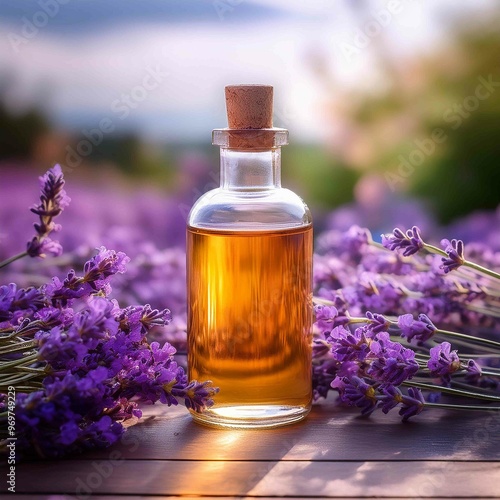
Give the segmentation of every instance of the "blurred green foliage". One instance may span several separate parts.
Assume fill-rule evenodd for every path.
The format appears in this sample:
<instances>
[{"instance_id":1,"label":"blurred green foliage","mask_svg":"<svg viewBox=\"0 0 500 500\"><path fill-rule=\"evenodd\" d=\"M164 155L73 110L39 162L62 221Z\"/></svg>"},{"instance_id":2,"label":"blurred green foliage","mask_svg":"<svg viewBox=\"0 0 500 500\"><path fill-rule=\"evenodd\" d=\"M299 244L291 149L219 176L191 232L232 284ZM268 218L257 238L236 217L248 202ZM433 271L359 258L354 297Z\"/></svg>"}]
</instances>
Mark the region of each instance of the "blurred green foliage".
<instances>
[{"instance_id":1,"label":"blurred green foliage","mask_svg":"<svg viewBox=\"0 0 500 500\"><path fill-rule=\"evenodd\" d=\"M290 145L282 149L282 177L284 186L291 187L303 196L311 205L326 209L339 206L352 200L354 187L360 176L359 173L347 167L339 162L335 162L325 149L318 146L312 146Z\"/></svg>"},{"instance_id":2,"label":"blurred green foliage","mask_svg":"<svg viewBox=\"0 0 500 500\"><path fill-rule=\"evenodd\" d=\"M49 124L41 112L35 109L30 109L18 114L12 114L8 109L5 100L0 99L0 158L5 159L9 159L22 160L31 157L37 140L41 135L49 130Z\"/></svg>"},{"instance_id":3,"label":"blurred green foliage","mask_svg":"<svg viewBox=\"0 0 500 500\"><path fill-rule=\"evenodd\" d=\"M455 28L452 44L437 48L435 52L405 62L388 60L386 48L378 52L388 85L382 93L354 92L344 98L351 103L344 111L346 123L354 123L364 154L361 161L351 161L351 168L363 171L377 171L393 190L410 194L428 202L438 220L444 223L478 209L495 209L500 202L500 59L500 45L499 18L495 18L480 30L470 30L467 26ZM351 146L346 146L345 156L349 157Z\"/></svg>"}]
</instances>

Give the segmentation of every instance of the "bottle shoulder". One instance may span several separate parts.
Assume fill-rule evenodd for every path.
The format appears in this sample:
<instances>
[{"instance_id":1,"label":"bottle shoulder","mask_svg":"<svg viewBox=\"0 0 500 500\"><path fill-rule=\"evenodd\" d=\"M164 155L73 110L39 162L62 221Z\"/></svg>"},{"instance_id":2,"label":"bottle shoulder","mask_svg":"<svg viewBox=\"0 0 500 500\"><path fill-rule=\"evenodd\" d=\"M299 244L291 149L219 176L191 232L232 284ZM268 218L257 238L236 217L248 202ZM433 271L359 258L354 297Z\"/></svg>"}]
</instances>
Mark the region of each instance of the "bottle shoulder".
<instances>
[{"instance_id":1,"label":"bottle shoulder","mask_svg":"<svg viewBox=\"0 0 500 500\"><path fill-rule=\"evenodd\" d=\"M188 226L217 230L255 230L286 229L306 226L312 224L312 217L309 209L303 200L291 190L284 188L277 188L268 190L250 191L240 191L218 188L203 194L191 209L188 219Z\"/></svg>"}]
</instances>

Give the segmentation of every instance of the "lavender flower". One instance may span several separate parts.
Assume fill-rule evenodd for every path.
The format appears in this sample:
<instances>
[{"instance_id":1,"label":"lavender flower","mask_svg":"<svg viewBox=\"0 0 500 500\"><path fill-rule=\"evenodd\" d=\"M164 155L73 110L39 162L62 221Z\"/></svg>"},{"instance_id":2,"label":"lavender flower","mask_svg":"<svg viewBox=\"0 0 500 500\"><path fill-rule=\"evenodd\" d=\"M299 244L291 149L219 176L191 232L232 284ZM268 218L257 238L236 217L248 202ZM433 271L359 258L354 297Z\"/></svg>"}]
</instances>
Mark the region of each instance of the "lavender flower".
<instances>
[{"instance_id":1,"label":"lavender flower","mask_svg":"<svg viewBox=\"0 0 500 500\"><path fill-rule=\"evenodd\" d=\"M441 244L448 257L442 257L442 263L441 267L446 274L458 268L463 265L465 261L464 254L464 246L463 241L454 239L450 241L446 239L442 239Z\"/></svg>"},{"instance_id":2,"label":"lavender flower","mask_svg":"<svg viewBox=\"0 0 500 500\"><path fill-rule=\"evenodd\" d=\"M39 222L34 224L36 234L33 238L27 245L27 254L32 257L45 257L48 253L58 257L62 252L62 247L58 242L51 240L48 236L51 232L60 230L60 226L55 224L52 220L61 214L62 211L69 205L70 199L63 188L65 183L60 165L56 165L44 175L39 178L41 190L40 203L30 210L39 216Z\"/></svg>"},{"instance_id":3,"label":"lavender flower","mask_svg":"<svg viewBox=\"0 0 500 500\"><path fill-rule=\"evenodd\" d=\"M367 311L366 316L369 321L367 328L370 331L375 335L388 329L390 325L390 323L383 315Z\"/></svg>"},{"instance_id":4,"label":"lavender flower","mask_svg":"<svg viewBox=\"0 0 500 500\"><path fill-rule=\"evenodd\" d=\"M423 396L422 391L418 388L410 387L408 390L408 395L402 395L402 402L403 406L398 413L403 417L403 422L405 422L410 418L421 413L424 408L425 404L425 400Z\"/></svg>"},{"instance_id":5,"label":"lavender flower","mask_svg":"<svg viewBox=\"0 0 500 500\"><path fill-rule=\"evenodd\" d=\"M338 310L334 306L318 305L314 307L316 323L315 323L322 334L330 333L335 326L335 320L338 315Z\"/></svg>"},{"instance_id":6,"label":"lavender flower","mask_svg":"<svg viewBox=\"0 0 500 500\"><path fill-rule=\"evenodd\" d=\"M417 321L411 314L405 314L398 317L398 326L401 330L401 336L410 342L414 339L422 343L431 338L436 330L436 328L426 314L419 314Z\"/></svg>"},{"instance_id":7,"label":"lavender flower","mask_svg":"<svg viewBox=\"0 0 500 500\"><path fill-rule=\"evenodd\" d=\"M331 388L331 384L337 373L339 364L336 360L330 359L328 360L317 363L313 363L313 372L312 376L313 392L313 400L316 401L322 398L326 398ZM345 362L344 364L341 366L345 366Z\"/></svg>"},{"instance_id":8,"label":"lavender flower","mask_svg":"<svg viewBox=\"0 0 500 500\"><path fill-rule=\"evenodd\" d=\"M331 351L334 359L340 362L351 361L355 360L360 361L364 361L368 354L370 349L369 344L364 331L363 328L358 328L352 333L349 329L342 326L339 326L334 328L329 336L326 340L332 347Z\"/></svg>"},{"instance_id":9,"label":"lavender flower","mask_svg":"<svg viewBox=\"0 0 500 500\"><path fill-rule=\"evenodd\" d=\"M432 375L438 376L449 381L451 374L460 369L461 363L456 350L451 351L451 344L448 342L442 342L442 343L430 349L430 358L427 365Z\"/></svg>"},{"instance_id":10,"label":"lavender flower","mask_svg":"<svg viewBox=\"0 0 500 500\"><path fill-rule=\"evenodd\" d=\"M369 230L365 228L362 228L356 225L352 225L343 235L342 238L341 243L344 247L346 252L352 255L352 254L359 253L361 249L367 245L371 240L371 234Z\"/></svg>"},{"instance_id":11,"label":"lavender flower","mask_svg":"<svg viewBox=\"0 0 500 500\"><path fill-rule=\"evenodd\" d=\"M385 384L399 385L403 382L410 379L415 375L419 368L418 364L415 360L415 352L407 348L396 342L391 342L388 332L380 332L370 344L370 358L375 358L365 372L375 380Z\"/></svg>"},{"instance_id":12,"label":"lavender flower","mask_svg":"<svg viewBox=\"0 0 500 500\"><path fill-rule=\"evenodd\" d=\"M332 383L332 387L337 388L339 391L341 401L351 406L356 406L360 408L362 415L368 416L377 408L378 400L379 400L374 387L358 376L352 376L350 377L337 377Z\"/></svg>"},{"instance_id":13,"label":"lavender flower","mask_svg":"<svg viewBox=\"0 0 500 500\"><path fill-rule=\"evenodd\" d=\"M403 402L403 395L401 391L395 386L391 384L387 384L382 386L381 391L383 395L379 402L379 406L382 410L386 414L391 410Z\"/></svg>"},{"instance_id":14,"label":"lavender flower","mask_svg":"<svg viewBox=\"0 0 500 500\"><path fill-rule=\"evenodd\" d=\"M104 247L98 248L98 254L85 263L84 268L85 275L79 278L73 269L70 271L63 282L58 278L54 277L51 284L43 286L44 293L52 300L53 305L62 304L68 304L74 299L80 298L91 293L100 293L106 296L111 292L111 288L109 284L112 276L117 273L125 273L126 265L130 259L122 252L116 252L113 250L108 250Z\"/></svg>"},{"instance_id":15,"label":"lavender flower","mask_svg":"<svg viewBox=\"0 0 500 500\"><path fill-rule=\"evenodd\" d=\"M410 256L420 251L424 247L424 243L420 235L420 229L416 226L414 226L405 233L397 228L394 229L392 235L382 235L382 243L384 247L393 251L396 250L402 250L404 256Z\"/></svg>"},{"instance_id":16,"label":"lavender flower","mask_svg":"<svg viewBox=\"0 0 500 500\"><path fill-rule=\"evenodd\" d=\"M481 376L482 372L480 365L475 361L471 359L470 360L469 359L465 368L470 377L477 377L477 378Z\"/></svg>"}]
</instances>

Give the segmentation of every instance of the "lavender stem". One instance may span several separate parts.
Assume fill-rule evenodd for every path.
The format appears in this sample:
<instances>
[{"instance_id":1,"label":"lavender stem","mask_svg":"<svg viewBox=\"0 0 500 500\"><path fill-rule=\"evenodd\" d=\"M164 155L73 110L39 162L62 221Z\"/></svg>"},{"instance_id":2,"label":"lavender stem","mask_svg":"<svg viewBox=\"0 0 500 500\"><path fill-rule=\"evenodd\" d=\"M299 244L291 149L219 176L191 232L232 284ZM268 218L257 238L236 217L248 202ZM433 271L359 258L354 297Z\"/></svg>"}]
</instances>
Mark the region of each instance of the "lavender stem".
<instances>
[{"instance_id":1,"label":"lavender stem","mask_svg":"<svg viewBox=\"0 0 500 500\"><path fill-rule=\"evenodd\" d=\"M9 258L1 262L0 263L0 269L8 265L13 262L22 258L28 255L27 251L20 253Z\"/></svg>"}]
</instances>

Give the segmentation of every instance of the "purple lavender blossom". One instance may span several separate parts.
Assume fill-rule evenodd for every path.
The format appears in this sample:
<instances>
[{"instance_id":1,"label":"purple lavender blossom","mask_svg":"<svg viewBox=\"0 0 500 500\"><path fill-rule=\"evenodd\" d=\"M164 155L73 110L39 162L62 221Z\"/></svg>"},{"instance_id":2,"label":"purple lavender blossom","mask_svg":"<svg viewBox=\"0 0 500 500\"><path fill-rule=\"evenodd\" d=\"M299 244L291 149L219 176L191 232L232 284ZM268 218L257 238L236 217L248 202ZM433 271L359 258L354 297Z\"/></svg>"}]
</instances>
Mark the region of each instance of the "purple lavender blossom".
<instances>
[{"instance_id":1,"label":"purple lavender blossom","mask_svg":"<svg viewBox=\"0 0 500 500\"><path fill-rule=\"evenodd\" d=\"M343 233L342 237L341 242L346 252L352 255L353 254L359 253L361 249L367 245L372 239L370 231L366 228L362 228L356 225L352 225L347 231Z\"/></svg>"},{"instance_id":2,"label":"purple lavender blossom","mask_svg":"<svg viewBox=\"0 0 500 500\"><path fill-rule=\"evenodd\" d=\"M340 400L350 406L355 406L361 408L361 414L368 417L377 407L379 398L376 393L376 389L362 378L355 376L349 377L336 377L332 384L333 388L338 389Z\"/></svg>"},{"instance_id":3,"label":"purple lavender blossom","mask_svg":"<svg viewBox=\"0 0 500 500\"><path fill-rule=\"evenodd\" d=\"M29 256L33 257L37 257L45 258L48 254L56 257L61 255L63 251L61 244L57 241L52 240L50 237L46 236L42 239L38 236L36 236L27 244L27 252Z\"/></svg>"},{"instance_id":4,"label":"purple lavender blossom","mask_svg":"<svg viewBox=\"0 0 500 500\"><path fill-rule=\"evenodd\" d=\"M326 340L332 347L331 351L333 358L340 362L353 361L364 361L369 353L370 350L368 342L363 328L357 328L354 333L344 326L337 326L332 331L330 335Z\"/></svg>"},{"instance_id":5,"label":"purple lavender blossom","mask_svg":"<svg viewBox=\"0 0 500 500\"><path fill-rule=\"evenodd\" d=\"M482 371L480 365L474 360L470 359L470 361L469 359L465 368L470 377L480 377L482 373Z\"/></svg>"},{"instance_id":6,"label":"purple lavender blossom","mask_svg":"<svg viewBox=\"0 0 500 500\"><path fill-rule=\"evenodd\" d=\"M186 407L200 413L204 408L212 406L214 402L212 398L219 391L218 387L214 389L210 382L206 382L200 383L196 381L192 381L178 392L177 391L176 396L184 398Z\"/></svg>"},{"instance_id":7,"label":"purple lavender blossom","mask_svg":"<svg viewBox=\"0 0 500 500\"><path fill-rule=\"evenodd\" d=\"M383 395L379 402L379 406L385 414L386 414L395 407L399 405L403 400L403 396L401 391L395 386L391 384L387 384L382 386L380 390Z\"/></svg>"},{"instance_id":8,"label":"purple lavender blossom","mask_svg":"<svg viewBox=\"0 0 500 500\"><path fill-rule=\"evenodd\" d=\"M19 288L13 283L0 286L0 326L16 325L28 315L40 309L46 305L47 301L43 294L37 289L33 287L23 288Z\"/></svg>"},{"instance_id":9,"label":"purple lavender blossom","mask_svg":"<svg viewBox=\"0 0 500 500\"><path fill-rule=\"evenodd\" d=\"M97 254L84 264L84 277L78 277L73 269L69 272L63 282L58 278L54 277L51 283L43 287L44 292L52 301L53 305L70 303L73 299L81 298L86 295L99 292L103 295L107 296L112 291L109 283L112 276L117 273L124 273L126 264L131 260L122 252L117 252L113 250L108 250L104 247L100 247Z\"/></svg>"},{"instance_id":10,"label":"purple lavender blossom","mask_svg":"<svg viewBox=\"0 0 500 500\"><path fill-rule=\"evenodd\" d=\"M397 228L394 229L392 235L382 235L382 243L384 247L393 251L396 250L403 250L403 255L408 256L412 255L420 251L424 247L424 243L420 235L420 229L416 226L414 226L405 233Z\"/></svg>"},{"instance_id":11,"label":"purple lavender blossom","mask_svg":"<svg viewBox=\"0 0 500 500\"><path fill-rule=\"evenodd\" d=\"M419 314L418 319L414 319L413 314L405 314L398 317L398 326L401 331L401 336L410 342L414 339L421 343L426 341L433 336L436 330L435 326L426 314Z\"/></svg>"},{"instance_id":12,"label":"purple lavender blossom","mask_svg":"<svg viewBox=\"0 0 500 500\"><path fill-rule=\"evenodd\" d=\"M442 257L442 263L441 267L446 274L458 268L463 265L465 261L464 254L464 245L463 241L454 239L450 241L444 238L441 242L443 248L447 255L447 257Z\"/></svg>"},{"instance_id":13,"label":"purple lavender blossom","mask_svg":"<svg viewBox=\"0 0 500 500\"><path fill-rule=\"evenodd\" d=\"M333 306L321 305L317 305L314 307L315 317L315 323L319 329L322 334L330 333L335 326L335 320L338 315L338 310Z\"/></svg>"},{"instance_id":14,"label":"purple lavender blossom","mask_svg":"<svg viewBox=\"0 0 500 500\"><path fill-rule=\"evenodd\" d=\"M375 335L381 332L389 330L390 323L383 315L367 311L366 314L367 319L370 321L367 328Z\"/></svg>"},{"instance_id":15,"label":"purple lavender blossom","mask_svg":"<svg viewBox=\"0 0 500 500\"><path fill-rule=\"evenodd\" d=\"M36 235L27 245L27 254L32 257L44 257L48 254L59 256L62 252L62 247L58 242L51 240L48 236L51 232L60 230L60 226L54 223L53 219L61 214L64 209L69 205L70 199L63 188L65 183L60 165L56 165L44 175L39 178L41 190L40 203L30 210L39 216L39 222L34 224Z\"/></svg>"},{"instance_id":16,"label":"purple lavender blossom","mask_svg":"<svg viewBox=\"0 0 500 500\"><path fill-rule=\"evenodd\" d=\"M330 359L322 362L313 364L312 384L313 386L313 400L316 401L322 398L326 398L331 388L331 384L337 373L339 363L336 360Z\"/></svg>"},{"instance_id":17,"label":"purple lavender blossom","mask_svg":"<svg viewBox=\"0 0 500 500\"><path fill-rule=\"evenodd\" d=\"M442 343L430 349L430 358L427 365L432 375L440 377L447 383L449 383L451 379L451 374L455 372L461 368L461 363L456 350L451 351L451 344L448 342L442 342Z\"/></svg>"},{"instance_id":18,"label":"purple lavender blossom","mask_svg":"<svg viewBox=\"0 0 500 500\"><path fill-rule=\"evenodd\" d=\"M399 343L391 341L388 332L380 332L370 344L370 359L374 359L366 371L367 375L384 384L389 384L398 385L414 376L418 370L419 366L415 359L415 353L413 350L406 348Z\"/></svg>"},{"instance_id":19,"label":"purple lavender blossom","mask_svg":"<svg viewBox=\"0 0 500 500\"><path fill-rule=\"evenodd\" d=\"M423 396L422 391L418 388L410 387L408 390L408 395L402 395L402 402L403 406L398 413L403 417L403 422L409 421L408 419L421 413L424 408L425 404L425 400Z\"/></svg>"},{"instance_id":20,"label":"purple lavender blossom","mask_svg":"<svg viewBox=\"0 0 500 500\"><path fill-rule=\"evenodd\" d=\"M57 457L85 449L106 447L116 442L125 430L121 424L103 416L97 417L112 400L105 395L107 391L105 382L106 370L102 367L82 378L72 374L66 374L62 379L47 377L44 381L44 389L30 394L16 393L16 427L19 437L18 446L21 451L31 447L35 442L38 453L45 457Z\"/></svg>"}]
</instances>

